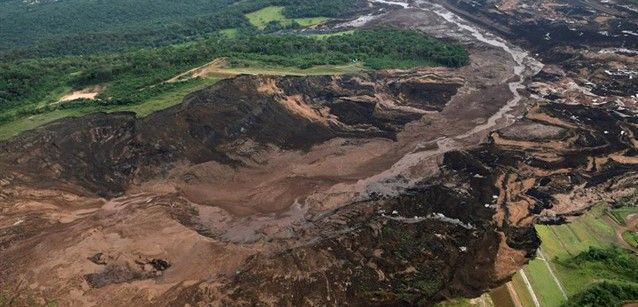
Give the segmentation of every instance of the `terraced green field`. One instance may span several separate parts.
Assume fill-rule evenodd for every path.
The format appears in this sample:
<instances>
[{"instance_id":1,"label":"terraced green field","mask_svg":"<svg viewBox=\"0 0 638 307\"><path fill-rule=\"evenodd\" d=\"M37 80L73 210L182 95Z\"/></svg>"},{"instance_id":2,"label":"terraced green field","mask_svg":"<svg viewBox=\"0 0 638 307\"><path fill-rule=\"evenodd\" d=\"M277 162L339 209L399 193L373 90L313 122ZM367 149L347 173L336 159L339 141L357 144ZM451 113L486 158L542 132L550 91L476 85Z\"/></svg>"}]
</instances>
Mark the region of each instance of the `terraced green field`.
<instances>
[{"instance_id":1,"label":"terraced green field","mask_svg":"<svg viewBox=\"0 0 638 307\"><path fill-rule=\"evenodd\" d=\"M549 258L574 256L592 246L601 247L609 247L615 240L614 230L609 221L603 205L594 208L571 223L555 226L546 226L540 225L536 227L538 233L543 243L542 248L544 252Z\"/></svg>"},{"instance_id":2,"label":"terraced green field","mask_svg":"<svg viewBox=\"0 0 638 307\"><path fill-rule=\"evenodd\" d=\"M611 216L614 220L620 224L625 225L627 216L631 215L632 214L638 214L638 207L624 207L620 208L617 208L609 210Z\"/></svg>"},{"instance_id":3,"label":"terraced green field","mask_svg":"<svg viewBox=\"0 0 638 307\"><path fill-rule=\"evenodd\" d=\"M555 226L537 225L536 229L541 240L542 244L536 259L532 260L523 270L532 287L532 294L527 288L520 273L514 276L512 284L523 306L535 306L532 296L536 297L540 306L562 306L566 304L565 295L570 299L580 294L584 290L603 281L617 282L635 284L636 280L629 277L621 270L617 270L615 262L595 261L584 262L577 264L577 260L592 253L591 249L603 251L612 251L617 248L621 259L629 259L631 265L635 265L636 257L632 257L632 252L621 248L625 246L616 235L614 228L621 224L616 224L616 217L620 220L632 213L634 208L609 209L609 205L600 204L584 215L567 224Z\"/></svg>"}]
</instances>

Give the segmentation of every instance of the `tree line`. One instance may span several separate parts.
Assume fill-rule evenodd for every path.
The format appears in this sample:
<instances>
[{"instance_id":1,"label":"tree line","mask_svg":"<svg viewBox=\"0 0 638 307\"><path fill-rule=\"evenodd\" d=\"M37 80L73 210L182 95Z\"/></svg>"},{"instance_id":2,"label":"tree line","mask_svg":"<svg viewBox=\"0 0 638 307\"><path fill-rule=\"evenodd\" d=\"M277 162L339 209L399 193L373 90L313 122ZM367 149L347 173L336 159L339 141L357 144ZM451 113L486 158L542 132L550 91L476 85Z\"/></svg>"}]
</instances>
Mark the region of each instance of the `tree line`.
<instances>
[{"instance_id":1,"label":"tree line","mask_svg":"<svg viewBox=\"0 0 638 307\"><path fill-rule=\"evenodd\" d=\"M22 1L0 1L0 36L4 39L0 46L0 61L50 56L89 54L109 52L148 47L157 47L204 38L222 29L234 28L257 32L245 18L245 14L272 5L285 6L284 14L289 17L336 17L354 13L366 1L360 0L251 0L247 1L227 0L113 0L105 1L67 0L29 4ZM270 28L265 31L279 30Z\"/></svg>"},{"instance_id":2,"label":"tree line","mask_svg":"<svg viewBox=\"0 0 638 307\"><path fill-rule=\"evenodd\" d=\"M339 65L358 62L371 69L412 67L419 66L443 66L458 67L468 63L468 54L462 46L441 41L415 31L392 28L376 28L319 39L302 35L240 34L232 38L222 34L217 34L208 39L182 44L99 55L77 56L65 56L11 61L0 63L0 122L4 122L35 112L43 112L42 101L54 99L51 93L64 88L82 88L90 85L108 84L106 90L98 96L104 104L134 104L171 89L176 85L162 83L180 73L208 62L217 57L229 57L235 62L244 61L264 65L306 68L318 65Z\"/></svg>"}]
</instances>

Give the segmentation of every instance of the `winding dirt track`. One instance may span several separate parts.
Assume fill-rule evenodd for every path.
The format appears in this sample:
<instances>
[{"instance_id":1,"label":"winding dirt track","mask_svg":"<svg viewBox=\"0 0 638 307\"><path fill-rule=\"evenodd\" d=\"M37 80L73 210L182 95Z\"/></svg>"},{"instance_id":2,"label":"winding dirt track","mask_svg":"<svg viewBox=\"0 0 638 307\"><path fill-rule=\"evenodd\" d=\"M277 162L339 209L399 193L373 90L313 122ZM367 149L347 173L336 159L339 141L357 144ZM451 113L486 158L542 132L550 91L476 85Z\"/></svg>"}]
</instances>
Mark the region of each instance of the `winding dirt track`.
<instances>
[{"instance_id":1,"label":"winding dirt track","mask_svg":"<svg viewBox=\"0 0 638 307\"><path fill-rule=\"evenodd\" d=\"M622 225L617 223L611 218L605 215L605 219L608 224L613 226L617 242L621 244L626 248L638 254L638 248L630 245L623 237L623 233L627 231L638 231L638 214L631 214L626 217L626 225Z\"/></svg>"}]
</instances>

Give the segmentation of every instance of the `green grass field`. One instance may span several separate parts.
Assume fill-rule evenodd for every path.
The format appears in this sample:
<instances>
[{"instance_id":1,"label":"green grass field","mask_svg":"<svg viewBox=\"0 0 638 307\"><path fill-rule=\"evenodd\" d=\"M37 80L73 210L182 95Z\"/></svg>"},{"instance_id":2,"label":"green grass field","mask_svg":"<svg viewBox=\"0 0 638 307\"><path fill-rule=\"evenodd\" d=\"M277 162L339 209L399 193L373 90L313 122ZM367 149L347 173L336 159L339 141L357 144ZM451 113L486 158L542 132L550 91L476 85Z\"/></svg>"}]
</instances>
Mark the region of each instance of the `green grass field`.
<instances>
[{"instance_id":1,"label":"green grass field","mask_svg":"<svg viewBox=\"0 0 638 307\"><path fill-rule=\"evenodd\" d=\"M330 75L355 74L365 70L362 63L353 63L345 65L322 65L311 67L306 69L302 69L294 67L268 66L256 62L246 61L242 61L241 65L237 65L227 68L221 68L216 71L221 75L230 74L270 75L276 75L280 76L284 75L295 76L322 75Z\"/></svg>"},{"instance_id":2,"label":"green grass field","mask_svg":"<svg viewBox=\"0 0 638 307\"><path fill-rule=\"evenodd\" d=\"M231 28L229 29L220 30L220 34L221 33L225 35L230 38L236 38L239 30L235 28Z\"/></svg>"},{"instance_id":3,"label":"green grass field","mask_svg":"<svg viewBox=\"0 0 638 307\"><path fill-rule=\"evenodd\" d=\"M131 105L115 106L109 109L109 112L127 111L134 112L140 117L144 117L160 110L164 109L182 102L185 96L191 93L212 85L220 80L220 78L216 78L199 78L193 80L184 86L172 91L160 94L139 104Z\"/></svg>"},{"instance_id":4,"label":"green grass field","mask_svg":"<svg viewBox=\"0 0 638 307\"><path fill-rule=\"evenodd\" d=\"M585 263L579 266L573 264L574 260L589 251L591 247L607 250L614 247L622 246L615 234L614 226L615 220L609 217L613 213L617 217L623 218L632 213L633 208L608 209L610 205L600 204L593 208L587 213L568 224L553 226L536 225L536 229L542 242L540 251L548 263L547 264L539 257L531 261L524 271L541 306L563 306L565 300L557 283L552 277L548 264L569 298L581 293L584 289L602 280L618 280L625 281L627 277L603 263ZM524 283L520 274L516 274L511 282L524 306L534 306L530 293Z\"/></svg>"},{"instance_id":5,"label":"green grass field","mask_svg":"<svg viewBox=\"0 0 638 307\"><path fill-rule=\"evenodd\" d=\"M273 22L277 22L283 26L287 26L291 25L293 21L304 27L315 25L324 22L329 18L323 17L301 18L297 18L291 19L284 16L283 13L284 7L280 6L269 6L254 12L249 13L245 15L251 24L261 30L265 29L268 23Z\"/></svg>"},{"instance_id":6,"label":"green grass field","mask_svg":"<svg viewBox=\"0 0 638 307\"><path fill-rule=\"evenodd\" d=\"M610 209L609 212L610 216L619 223L623 225L625 225L627 216L633 214L638 214L638 207L633 206L635 207L625 207Z\"/></svg>"},{"instance_id":7,"label":"green grass field","mask_svg":"<svg viewBox=\"0 0 638 307\"><path fill-rule=\"evenodd\" d=\"M638 248L638 232L628 230L623 233L622 236L625 241L626 242L632 246Z\"/></svg>"},{"instance_id":8,"label":"green grass field","mask_svg":"<svg viewBox=\"0 0 638 307\"><path fill-rule=\"evenodd\" d=\"M69 117L75 117L97 112L116 112L125 111L134 112L140 117L144 117L152 113L172 106L181 102L186 95L190 93L211 85L218 81L220 78L207 78L194 80L172 91L167 92L151 98L141 103L130 105L121 105L105 106L96 104L76 108L62 109L52 111L23 118L4 125L0 125L0 140L7 139L17 135L22 132L33 129L62 118Z\"/></svg>"},{"instance_id":9,"label":"green grass field","mask_svg":"<svg viewBox=\"0 0 638 307\"><path fill-rule=\"evenodd\" d=\"M565 301L559 288L554 280L550 277L551 275L544 261L540 259L535 259L528 264L524 269L524 271L536 295L539 302L542 306L555 307L562 305Z\"/></svg>"}]
</instances>

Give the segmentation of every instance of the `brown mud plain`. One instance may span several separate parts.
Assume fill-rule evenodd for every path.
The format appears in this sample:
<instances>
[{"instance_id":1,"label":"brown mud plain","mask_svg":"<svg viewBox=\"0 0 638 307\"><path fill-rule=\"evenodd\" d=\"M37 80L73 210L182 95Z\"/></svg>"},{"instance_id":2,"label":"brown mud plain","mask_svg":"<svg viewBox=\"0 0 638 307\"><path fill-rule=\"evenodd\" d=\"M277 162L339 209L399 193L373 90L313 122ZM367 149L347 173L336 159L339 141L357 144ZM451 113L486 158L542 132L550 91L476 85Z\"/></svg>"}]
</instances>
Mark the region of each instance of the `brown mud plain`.
<instances>
[{"instance_id":1,"label":"brown mud plain","mask_svg":"<svg viewBox=\"0 0 638 307\"><path fill-rule=\"evenodd\" d=\"M596 26L587 17L530 1L506 1L498 6L474 7L463 1L394 3L378 0L385 8L367 19L367 26L381 24L418 29L434 36L463 43L471 54L471 64L458 69L428 68L366 72L357 75L292 77L238 76L189 95L183 103L139 120L131 113L99 114L61 120L0 143L0 286L11 292L15 304L106 305L429 305L454 297L475 297L508 281L535 253L539 245L534 223L562 223L601 200L614 200L634 192L638 176L638 123L635 78L635 38L599 39L592 46L571 36L560 43L538 43L535 32L523 32L525 24L544 25L550 18L580 21L584 31ZM637 16L614 1L599 9L584 1L577 3L609 19L622 18L631 27ZM542 14L529 15L528 10L537 8ZM474 17L466 21L470 7Z\"/></svg>"}]
</instances>

